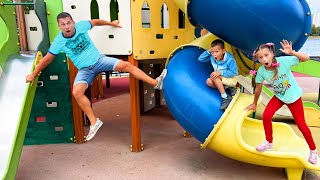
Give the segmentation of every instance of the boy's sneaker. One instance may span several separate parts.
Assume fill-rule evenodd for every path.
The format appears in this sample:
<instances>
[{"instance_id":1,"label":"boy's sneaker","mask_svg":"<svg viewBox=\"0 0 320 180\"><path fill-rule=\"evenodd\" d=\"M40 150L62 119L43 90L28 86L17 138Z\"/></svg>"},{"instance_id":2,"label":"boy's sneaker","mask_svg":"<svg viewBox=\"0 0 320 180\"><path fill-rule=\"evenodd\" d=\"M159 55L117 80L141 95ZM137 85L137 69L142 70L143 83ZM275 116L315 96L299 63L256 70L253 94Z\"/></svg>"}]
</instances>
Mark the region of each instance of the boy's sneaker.
<instances>
[{"instance_id":1,"label":"boy's sneaker","mask_svg":"<svg viewBox=\"0 0 320 180\"><path fill-rule=\"evenodd\" d=\"M165 78L167 73L167 69L164 69L159 77L156 78L157 82L157 85L153 88L155 89L162 90L163 86L163 81Z\"/></svg>"},{"instance_id":2,"label":"boy's sneaker","mask_svg":"<svg viewBox=\"0 0 320 180\"><path fill-rule=\"evenodd\" d=\"M94 126L90 126L90 129L88 135L86 137L86 141L88 141L92 139L95 135L99 129L103 124L103 123L98 117L97 120Z\"/></svg>"},{"instance_id":3,"label":"boy's sneaker","mask_svg":"<svg viewBox=\"0 0 320 180\"><path fill-rule=\"evenodd\" d=\"M234 96L237 92L237 88L235 87L229 87L225 90L229 93L230 96Z\"/></svg>"},{"instance_id":4,"label":"boy's sneaker","mask_svg":"<svg viewBox=\"0 0 320 180\"><path fill-rule=\"evenodd\" d=\"M310 150L310 155L308 161L313 164L316 164L317 162L318 155L317 150L312 150L311 152Z\"/></svg>"},{"instance_id":5,"label":"boy's sneaker","mask_svg":"<svg viewBox=\"0 0 320 180\"><path fill-rule=\"evenodd\" d=\"M225 110L229 105L232 100L232 97L228 95L227 98L221 98L222 100L220 109L223 110Z\"/></svg>"},{"instance_id":6,"label":"boy's sneaker","mask_svg":"<svg viewBox=\"0 0 320 180\"><path fill-rule=\"evenodd\" d=\"M264 141L263 143L256 147L256 150L260 152L268 151L272 150L273 146L272 143L267 142L269 141Z\"/></svg>"}]
</instances>

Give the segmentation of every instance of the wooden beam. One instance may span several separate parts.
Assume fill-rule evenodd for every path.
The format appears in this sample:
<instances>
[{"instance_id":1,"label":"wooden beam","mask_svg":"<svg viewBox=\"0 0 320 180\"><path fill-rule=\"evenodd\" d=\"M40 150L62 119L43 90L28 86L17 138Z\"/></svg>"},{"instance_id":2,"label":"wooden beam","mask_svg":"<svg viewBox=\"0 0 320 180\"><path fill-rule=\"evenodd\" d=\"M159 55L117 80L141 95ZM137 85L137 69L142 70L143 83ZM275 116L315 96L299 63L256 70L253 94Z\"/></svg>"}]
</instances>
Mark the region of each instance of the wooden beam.
<instances>
[{"instance_id":1,"label":"wooden beam","mask_svg":"<svg viewBox=\"0 0 320 180\"><path fill-rule=\"evenodd\" d=\"M130 104L131 116L132 136L132 140L131 151L134 152L139 152L143 150L143 146L141 143L141 136L140 117L140 109L139 90L139 81L131 75L130 74L129 80L130 78ZM138 67L138 61L137 61L133 58L133 54L128 57L129 62L133 65L137 67Z\"/></svg>"},{"instance_id":2,"label":"wooden beam","mask_svg":"<svg viewBox=\"0 0 320 180\"><path fill-rule=\"evenodd\" d=\"M71 96L72 104L73 120L75 136L75 143L79 144L84 143L84 114L72 94L74 80L78 71L77 69L69 58L68 57L69 69L69 74L70 84Z\"/></svg>"},{"instance_id":3,"label":"wooden beam","mask_svg":"<svg viewBox=\"0 0 320 180\"><path fill-rule=\"evenodd\" d=\"M21 51L28 51L27 35L26 30L25 17L24 10L24 6L22 5L18 5L16 6L17 22L18 26L19 36L20 47ZM21 2L21 0L16 0L17 3Z\"/></svg>"}]
</instances>

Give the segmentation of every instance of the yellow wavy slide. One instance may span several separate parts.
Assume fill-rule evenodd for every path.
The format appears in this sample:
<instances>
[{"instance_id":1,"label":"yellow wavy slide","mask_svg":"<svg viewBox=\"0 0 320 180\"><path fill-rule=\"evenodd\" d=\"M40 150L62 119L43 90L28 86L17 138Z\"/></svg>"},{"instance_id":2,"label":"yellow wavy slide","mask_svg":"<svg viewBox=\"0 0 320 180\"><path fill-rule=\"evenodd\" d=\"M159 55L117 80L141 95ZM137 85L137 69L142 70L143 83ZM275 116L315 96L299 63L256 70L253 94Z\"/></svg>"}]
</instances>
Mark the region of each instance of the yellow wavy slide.
<instances>
[{"instance_id":1,"label":"yellow wavy slide","mask_svg":"<svg viewBox=\"0 0 320 180\"><path fill-rule=\"evenodd\" d=\"M305 116L306 124L311 127L320 127L320 107L316 104L312 102L307 101L303 101L304 111ZM251 80L249 77L245 77L241 75L238 76L238 81L242 87L246 89L249 93L253 94L253 89L251 85ZM267 87L263 86L263 90L261 94L262 98L262 103L265 107L266 106L274 94ZM278 115L284 117L292 117L292 115L288 107L286 106L281 107L276 113Z\"/></svg>"},{"instance_id":2,"label":"yellow wavy slide","mask_svg":"<svg viewBox=\"0 0 320 180\"><path fill-rule=\"evenodd\" d=\"M263 125L261 120L253 119L247 116L253 112L251 111L246 111L245 107L253 101L253 96L248 94L240 93L238 89L238 93L234 96L233 100L206 140L201 146L204 148L206 147L230 158L248 163L265 166L282 168L286 169L288 179L290 180L301 179L304 169L320 171L320 161L315 166L307 161L309 154L309 149L305 140L296 135L292 128L285 123L273 122L273 126L274 144L273 151L261 152L256 151L255 147L265 139Z\"/></svg>"},{"instance_id":3,"label":"yellow wavy slide","mask_svg":"<svg viewBox=\"0 0 320 180\"><path fill-rule=\"evenodd\" d=\"M273 137L274 135L273 151L261 152L256 151L255 147L265 140L264 131L262 121L248 117L253 111L246 111L245 107L253 102L253 95L249 94L240 93L239 88L238 91L227 109L204 142L201 146L203 148L208 148L225 156L233 159L252 164L271 167L286 168L288 180L301 180L304 169L314 170L320 173L320 161L318 164L314 165L308 162L309 153L309 149L306 141L298 136L289 125L279 122L273 122ZM218 37L210 33L193 41L188 45L198 46L199 48L208 49L212 41ZM236 57L237 64L241 64L239 61L239 54L234 54L236 49L225 41L225 47L227 51L232 53ZM243 66L239 67L240 74L244 74L249 68ZM259 103L261 103L264 97L260 95ZM250 61L242 57L240 61ZM306 116L306 121L308 121L308 116Z\"/></svg>"}]
</instances>

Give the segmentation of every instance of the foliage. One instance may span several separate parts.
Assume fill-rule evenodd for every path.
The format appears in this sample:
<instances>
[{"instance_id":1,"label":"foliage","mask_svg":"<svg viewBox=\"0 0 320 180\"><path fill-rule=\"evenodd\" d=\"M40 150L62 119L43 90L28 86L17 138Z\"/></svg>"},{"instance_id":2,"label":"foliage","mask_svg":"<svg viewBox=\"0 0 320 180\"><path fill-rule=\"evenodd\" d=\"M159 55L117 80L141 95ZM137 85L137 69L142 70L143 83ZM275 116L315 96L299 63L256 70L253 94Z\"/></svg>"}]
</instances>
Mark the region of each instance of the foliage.
<instances>
[{"instance_id":1,"label":"foliage","mask_svg":"<svg viewBox=\"0 0 320 180\"><path fill-rule=\"evenodd\" d=\"M313 36L319 36L320 34L320 26L317 27L313 24L312 26L310 35Z\"/></svg>"}]
</instances>

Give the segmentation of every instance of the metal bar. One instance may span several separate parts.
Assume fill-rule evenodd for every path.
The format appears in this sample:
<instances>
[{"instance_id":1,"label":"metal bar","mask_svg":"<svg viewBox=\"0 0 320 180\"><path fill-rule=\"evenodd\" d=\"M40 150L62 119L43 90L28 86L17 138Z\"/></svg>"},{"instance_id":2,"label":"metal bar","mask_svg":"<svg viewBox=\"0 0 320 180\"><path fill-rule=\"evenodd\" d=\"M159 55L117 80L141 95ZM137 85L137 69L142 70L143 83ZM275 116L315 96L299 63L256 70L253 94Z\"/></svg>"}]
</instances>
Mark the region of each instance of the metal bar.
<instances>
[{"instance_id":1,"label":"metal bar","mask_svg":"<svg viewBox=\"0 0 320 180\"><path fill-rule=\"evenodd\" d=\"M32 2L14 2L16 3L12 2L0 2L1 7L2 6L7 5L34 5L34 3Z\"/></svg>"}]
</instances>

